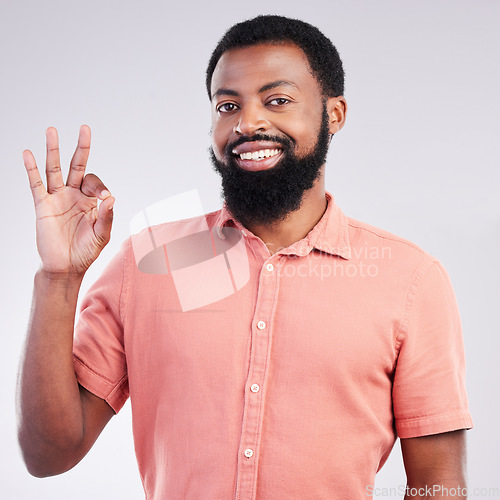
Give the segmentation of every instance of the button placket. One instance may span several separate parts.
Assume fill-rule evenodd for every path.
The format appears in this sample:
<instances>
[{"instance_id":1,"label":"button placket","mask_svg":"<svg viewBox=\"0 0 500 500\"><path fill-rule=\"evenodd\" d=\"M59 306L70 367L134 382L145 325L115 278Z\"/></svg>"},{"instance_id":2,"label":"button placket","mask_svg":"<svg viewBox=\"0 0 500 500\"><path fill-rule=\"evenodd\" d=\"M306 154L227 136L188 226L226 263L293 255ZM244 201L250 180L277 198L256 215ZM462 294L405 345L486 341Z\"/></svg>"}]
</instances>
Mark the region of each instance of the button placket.
<instances>
[{"instance_id":1,"label":"button placket","mask_svg":"<svg viewBox=\"0 0 500 500\"><path fill-rule=\"evenodd\" d=\"M261 267L255 311L252 323L252 331L249 367L245 395L243 422L239 452L237 486L236 497L240 500L254 500L256 495L257 473L262 426L265 409L265 391L262 390L268 371L272 330L271 325L279 274L275 265L269 262Z\"/></svg>"}]
</instances>

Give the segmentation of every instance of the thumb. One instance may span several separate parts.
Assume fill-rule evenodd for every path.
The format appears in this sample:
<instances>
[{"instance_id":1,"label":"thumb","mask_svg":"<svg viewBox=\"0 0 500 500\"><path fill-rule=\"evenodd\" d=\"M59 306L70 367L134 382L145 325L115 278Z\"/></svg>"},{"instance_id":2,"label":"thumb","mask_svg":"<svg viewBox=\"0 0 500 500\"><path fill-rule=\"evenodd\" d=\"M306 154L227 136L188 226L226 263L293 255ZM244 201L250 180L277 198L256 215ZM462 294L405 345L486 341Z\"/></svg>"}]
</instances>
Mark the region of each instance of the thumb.
<instances>
[{"instance_id":1,"label":"thumb","mask_svg":"<svg viewBox=\"0 0 500 500\"><path fill-rule=\"evenodd\" d=\"M102 248L109 242L110 238L112 224L113 218L113 207L115 200L113 196L109 196L101 202L98 211L98 216L94 226L94 232Z\"/></svg>"},{"instance_id":2,"label":"thumb","mask_svg":"<svg viewBox=\"0 0 500 500\"><path fill-rule=\"evenodd\" d=\"M90 173L85 176L82 182L81 187L81 191L87 196L92 197L96 197L102 199L106 198L110 194L106 187L103 183L100 178L95 175Z\"/></svg>"}]
</instances>

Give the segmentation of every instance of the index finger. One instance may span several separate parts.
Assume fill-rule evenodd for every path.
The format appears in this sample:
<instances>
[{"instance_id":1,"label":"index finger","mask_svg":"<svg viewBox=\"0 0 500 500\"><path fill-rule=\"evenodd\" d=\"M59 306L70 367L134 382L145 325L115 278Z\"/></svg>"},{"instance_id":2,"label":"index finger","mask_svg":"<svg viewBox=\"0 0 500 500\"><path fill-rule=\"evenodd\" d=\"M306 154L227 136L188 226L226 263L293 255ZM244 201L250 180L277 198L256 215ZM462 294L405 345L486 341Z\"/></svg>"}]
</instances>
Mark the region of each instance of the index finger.
<instances>
[{"instance_id":1,"label":"index finger","mask_svg":"<svg viewBox=\"0 0 500 500\"><path fill-rule=\"evenodd\" d=\"M80 189L83 180L90 151L90 143L91 135L90 128L86 125L82 125L80 128L77 147L71 161L66 185L78 189Z\"/></svg>"},{"instance_id":2,"label":"index finger","mask_svg":"<svg viewBox=\"0 0 500 500\"><path fill-rule=\"evenodd\" d=\"M41 178L35 159L31 151L25 150L23 153L23 159L25 167L27 172L31 190L35 206L48 196L47 190L46 189Z\"/></svg>"}]
</instances>

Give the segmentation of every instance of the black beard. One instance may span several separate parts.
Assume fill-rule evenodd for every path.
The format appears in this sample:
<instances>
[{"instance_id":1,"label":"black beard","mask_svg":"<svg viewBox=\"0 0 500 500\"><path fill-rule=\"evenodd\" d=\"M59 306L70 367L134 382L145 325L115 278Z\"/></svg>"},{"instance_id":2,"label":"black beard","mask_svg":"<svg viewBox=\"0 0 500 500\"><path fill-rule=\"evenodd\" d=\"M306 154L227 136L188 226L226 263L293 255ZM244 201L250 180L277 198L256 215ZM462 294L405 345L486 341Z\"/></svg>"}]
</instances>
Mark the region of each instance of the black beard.
<instances>
[{"instance_id":1,"label":"black beard","mask_svg":"<svg viewBox=\"0 0 500 500\"><path fill-rule=\"evenodd\" d=\"M215 156L213 148L209 150L214 169L222 177L222 193L227 206L231 212L244 226L253 225L265 225L274 224L285 219L290 214L300 208L305 191L312 188L315 181L320 175L321 168L326 160L330 138L329 131L329 120L326 105L324 105L321 125L316 146L312 152L302 158L298 158L293 150L295 141L288 136L281 137L258 134L250 136L243 136L226 147L224 153L227 163L220 162ZM270 141L280 144L282 148L282 157L276 165L268 170L256 171L247 171L240 168L232 152L235 147L241 143L253 141Z\"/></svg>"}]
</instances>

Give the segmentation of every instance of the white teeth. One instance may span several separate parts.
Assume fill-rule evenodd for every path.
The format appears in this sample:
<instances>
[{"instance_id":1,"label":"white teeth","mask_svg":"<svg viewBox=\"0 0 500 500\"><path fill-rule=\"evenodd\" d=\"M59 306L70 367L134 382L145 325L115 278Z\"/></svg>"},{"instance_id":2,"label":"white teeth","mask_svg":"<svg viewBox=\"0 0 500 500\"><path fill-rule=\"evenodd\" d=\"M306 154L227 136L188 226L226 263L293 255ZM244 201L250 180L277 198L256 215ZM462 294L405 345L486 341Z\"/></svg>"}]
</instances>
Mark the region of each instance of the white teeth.
<instances>
[{"instance_id":1,"label":"white teeth","mask_svg":"<svg viewBox=\"0 0 500 500\"><path fill-rule=\"evenodd\" d=\"M239 154L240 158L243 160L260 160L271 157L275 156L281 151L278 149L267 149L251 152L247 152ZM236 153L233 151L234 154L238 154Z\"/></svg>"}]
</instances>

